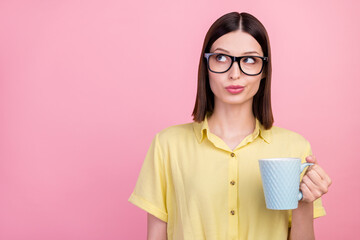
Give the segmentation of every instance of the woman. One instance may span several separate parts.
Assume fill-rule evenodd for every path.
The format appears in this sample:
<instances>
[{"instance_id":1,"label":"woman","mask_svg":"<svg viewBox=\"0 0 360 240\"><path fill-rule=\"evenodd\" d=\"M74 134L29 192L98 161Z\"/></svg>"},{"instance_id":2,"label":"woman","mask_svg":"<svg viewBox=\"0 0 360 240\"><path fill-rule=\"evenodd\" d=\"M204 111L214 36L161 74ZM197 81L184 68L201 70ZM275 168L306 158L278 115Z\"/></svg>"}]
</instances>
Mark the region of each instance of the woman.
<instances>
[{"instance_id":1,"label":"woman","mask_svg":"<svg viewBox=\"0 0 360 240\"><path fill-rule=\"evenodd\" d=\"M313 218L324 216L325 212L320 197L327 192L331 182L330 178L317 163L308 141L298 133L273 125L270 94L271 78L271 55L268 35L263 25L253 16L247 13L231 12L219 18L210 28L205 38L199 65L198 86L193 122L168 127L156 134L148 151L138 178L134 191L128 201L148 212L148 239L220 240L225 239L293 239L314 239ZM299 203L298 208L293 210L270 210L266 208L258 162L258 159L271 157L296 157L315 164L302 174L300 188L303 193L303 198Z\"/></svg>"}]
</instances>

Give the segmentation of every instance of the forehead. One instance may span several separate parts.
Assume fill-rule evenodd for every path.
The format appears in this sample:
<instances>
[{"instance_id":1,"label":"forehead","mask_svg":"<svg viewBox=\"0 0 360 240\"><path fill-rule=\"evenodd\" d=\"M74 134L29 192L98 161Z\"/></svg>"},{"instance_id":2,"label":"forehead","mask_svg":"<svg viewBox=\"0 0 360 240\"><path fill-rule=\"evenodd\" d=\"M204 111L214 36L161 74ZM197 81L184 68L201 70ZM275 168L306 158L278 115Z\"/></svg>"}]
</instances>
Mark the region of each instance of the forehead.
<instances>
[{"instance_id":1,"label":"forehead","mask_svg":"<svg viewBox=\"0 0 360 240\"><path fill-rule=\"evenodd\" d=\"M222 36L215 41L211 47L210 51L214 51L217 47L222 48L228 50L231 54L236 56L240 55L245 52L252 51L256 51L262 55L263 55L262 49L260 45L256 40L254 37L247 33L238 30L226 34Z\"/></svg>"}]
</instances>

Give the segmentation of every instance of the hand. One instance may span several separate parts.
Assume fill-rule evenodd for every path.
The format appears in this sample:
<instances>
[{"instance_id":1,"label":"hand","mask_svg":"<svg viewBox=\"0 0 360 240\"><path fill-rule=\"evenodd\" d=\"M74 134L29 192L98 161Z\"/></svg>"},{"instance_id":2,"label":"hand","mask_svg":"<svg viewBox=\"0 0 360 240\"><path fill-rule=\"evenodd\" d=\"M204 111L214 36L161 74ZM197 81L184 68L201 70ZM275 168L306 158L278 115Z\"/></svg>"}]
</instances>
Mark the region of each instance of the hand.
<instances>
[{"instance_id":1,"label":"hand","mask_svg":"<svg viewBox=\"0 0 360 240\"><path fill-rule=\"evenodd\" d=\"M314 165L308 167L308 168L305 174L302 179L302 181L300 185L300 188L303 194L303 197L301 201L308 202L312 202L319 198L324 194L328 192L328 189L332 182L330 178L326 173L317 163L316 159L313 155L309 155L311 156L306 157L306 161L310 163L314 163Z\"/></svg>"}]
</instances>

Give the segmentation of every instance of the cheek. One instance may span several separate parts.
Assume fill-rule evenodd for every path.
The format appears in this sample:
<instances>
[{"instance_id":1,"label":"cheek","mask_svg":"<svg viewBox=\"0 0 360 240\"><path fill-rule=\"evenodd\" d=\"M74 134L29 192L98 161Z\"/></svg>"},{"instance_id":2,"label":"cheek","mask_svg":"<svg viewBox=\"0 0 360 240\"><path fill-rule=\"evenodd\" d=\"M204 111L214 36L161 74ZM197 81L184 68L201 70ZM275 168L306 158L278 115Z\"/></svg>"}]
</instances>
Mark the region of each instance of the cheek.
<instances>
[{"instance_id":1,"label":"cheek","mask_svg":"<svg viewBox=\"0 0 360 240\"><path fill-rule=\"evenodd\" d=\"M216 95L217 91L216 83L212 80L210 80L209 83L211 91Z\"/></svg>"},{"instance_id":2,"label":"cheek","mask_svg":"<svg viewBox=\"0 0 360 240\"><path fill-rule=\"evenodd\" d=\"M258 92L260 84L260 79L256 81L255 80L252 84L251 82L251 88L250 86L251 91L251 95L254 95Z\"/></svg>"},{"instance_id":3,"label":"cheek","mask_svg":"<svg viewBox=\"0 0 360 240\"><path fill-rule=\"evenodd\" d=\"M210 77L209 82L210 87L213 93L215 93L219 91L220 91L220 90L222 87L221 83L221 79L218 78L220 77L214 77L208 76Z\"/></svg>"}]
</instances>

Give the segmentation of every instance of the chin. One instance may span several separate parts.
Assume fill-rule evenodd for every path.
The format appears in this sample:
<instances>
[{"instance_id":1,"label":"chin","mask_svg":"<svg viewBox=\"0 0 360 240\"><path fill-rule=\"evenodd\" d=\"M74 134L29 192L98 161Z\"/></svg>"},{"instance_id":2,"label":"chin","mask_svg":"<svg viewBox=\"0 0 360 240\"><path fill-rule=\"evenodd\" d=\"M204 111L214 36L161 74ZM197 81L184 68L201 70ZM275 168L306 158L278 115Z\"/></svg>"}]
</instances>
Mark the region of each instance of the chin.
<instances>
[{"instance_id":1,"label":"chin","mask_svg":"<svg viewBox=\"0 0 360 240\"><path fill-rule=\"evenodd\" d=\"M243 102L245 101L239 100L235 101L237 100L229 100L227 101L223 101L224 104L237 105L245 103Z\"/></svg>"},{"instance_id":2,"label":"chin","mask_svg":"<svg viewBox=\"0 0 360 240\"><path fill-rule=\"evenodd\" d=\"M223 102L227 104L231 104L235 105L236 103L236 105L243 104L253 99L244 99L244 98L239 96L237 97L231 96L233 97L229 99L229 98L224 101Z\"/></svg>"}]
</instances>

